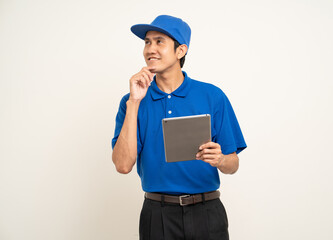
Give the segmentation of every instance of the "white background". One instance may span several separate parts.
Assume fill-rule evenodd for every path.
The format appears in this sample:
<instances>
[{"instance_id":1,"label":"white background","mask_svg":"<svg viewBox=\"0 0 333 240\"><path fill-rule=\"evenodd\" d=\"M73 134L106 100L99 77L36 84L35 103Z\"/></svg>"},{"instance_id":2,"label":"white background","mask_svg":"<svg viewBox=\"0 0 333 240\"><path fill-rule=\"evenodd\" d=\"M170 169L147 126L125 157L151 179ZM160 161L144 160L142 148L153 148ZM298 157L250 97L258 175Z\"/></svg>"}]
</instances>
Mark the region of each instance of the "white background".
<instances>
[{"instance_id":1,"label":"white background","mask_svg":"<svg viewBox=\"0 0 333 240\"><path fill-rule=\"evenodd\" d=\"M128 175L117 174L112 162L110 142L114 132L115 118L121 97L129 91L128 79L145 65L142 55L143 43L128 30L135 23L150 23L158 14L168 14L183 18L192 27L192 40L184 68L190 77L217 85L227 94L235 110L248 146L240 155L240 170L234 175L221 175L221 198L227 210L231 240L278 240L283 239L332 240L333 190L332 184L333 88L333 2L329 0L300 0L172 1L132 1L32 0L28 1L0 0L0 7L0 240L77 240L138 239L138 222L143 196L136 168Z\"/></svg>"}]
</instances>

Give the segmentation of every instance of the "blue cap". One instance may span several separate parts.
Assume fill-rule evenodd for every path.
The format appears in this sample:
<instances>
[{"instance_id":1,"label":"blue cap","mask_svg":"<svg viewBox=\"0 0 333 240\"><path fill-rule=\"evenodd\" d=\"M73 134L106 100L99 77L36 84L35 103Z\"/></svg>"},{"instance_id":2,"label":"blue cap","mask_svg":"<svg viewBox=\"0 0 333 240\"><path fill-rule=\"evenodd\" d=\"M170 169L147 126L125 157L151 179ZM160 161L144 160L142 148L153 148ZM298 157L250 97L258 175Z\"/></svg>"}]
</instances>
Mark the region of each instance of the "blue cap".
<instances>
[{"instance_id":1,"label":"blue cap","mask_svg":"<svg viewBox=\"0 0 333 240\"><path fill-rule=\"evenodd\" d=\"M171 16L165 15L161 15L157 17L156 17L154 21L150 24L138 24L134 25L131 27L131 31L137 36L142 39L144 39L148 31L157 31L163 33L176 40L182 45L182 44L186 44L188 48L190 44L191 30L188 24L182 20L182 19Z\"/></svg>"}]
</instances>

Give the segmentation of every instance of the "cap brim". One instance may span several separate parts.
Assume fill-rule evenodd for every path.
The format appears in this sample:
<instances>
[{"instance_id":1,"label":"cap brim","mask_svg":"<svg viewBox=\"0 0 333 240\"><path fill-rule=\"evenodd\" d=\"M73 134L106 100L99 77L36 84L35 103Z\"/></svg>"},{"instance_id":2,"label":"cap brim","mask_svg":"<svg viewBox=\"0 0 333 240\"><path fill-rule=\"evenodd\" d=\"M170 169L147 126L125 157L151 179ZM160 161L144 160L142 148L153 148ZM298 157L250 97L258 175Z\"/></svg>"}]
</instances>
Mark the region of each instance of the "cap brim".
<instances>
[{"instance_id":1,"label":"cap brim","mask_svg":"<svg viewBox=\"0 0 333 240\"><path fill-rule=\"evenodd\" d=\"M144 40L147 32L150 31L157 31L163 33L167 35L173 39L174 39L169 32L168 32L161 28L148 24L136 24L138 25L133 25L131 28L131 30L135 35Z\"/></svg>"}]
</instances>

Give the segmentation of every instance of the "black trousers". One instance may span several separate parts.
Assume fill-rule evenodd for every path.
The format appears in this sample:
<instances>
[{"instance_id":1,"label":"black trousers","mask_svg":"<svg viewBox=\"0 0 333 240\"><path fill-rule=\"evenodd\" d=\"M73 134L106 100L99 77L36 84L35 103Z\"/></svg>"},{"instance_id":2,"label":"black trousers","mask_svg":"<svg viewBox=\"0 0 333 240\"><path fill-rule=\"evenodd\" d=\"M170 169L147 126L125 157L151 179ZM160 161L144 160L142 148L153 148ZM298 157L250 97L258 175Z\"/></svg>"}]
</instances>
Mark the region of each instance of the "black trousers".
<instances>
[{"instance_id":1,"label":"black trousers","mask_svg":"<svg viewBox=\"0 0 333 240\"><path fill-rule=\"evenodd\" d=\"M166 203L145 199L143 205L141 212L139 228L140 240L229 240L227 215L224 207L220 199L218 199L181 207L179 204Z\"/></svg>"}]
</instances>

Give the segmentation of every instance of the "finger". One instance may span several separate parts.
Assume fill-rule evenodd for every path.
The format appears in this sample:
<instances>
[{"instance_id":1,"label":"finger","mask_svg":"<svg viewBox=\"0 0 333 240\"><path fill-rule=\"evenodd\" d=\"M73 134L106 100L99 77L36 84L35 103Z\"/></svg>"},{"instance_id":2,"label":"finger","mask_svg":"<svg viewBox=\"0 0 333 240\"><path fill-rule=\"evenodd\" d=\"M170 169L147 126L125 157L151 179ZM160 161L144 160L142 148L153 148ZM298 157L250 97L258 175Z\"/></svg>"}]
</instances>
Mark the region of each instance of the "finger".
<instances>
[{"instance_id":1,"label":"finger","mask_svg":"<svg viewBox=\"0 0 333 240\"><path fill-rule=\"evenodd\" d=\"M141 80L144 86L144 88L148 88L149 86L149 80L147 79L146 78L144 75L141 75Z\"/></svg>"},{"instance_id":2,"label":"finger","mask_svg":"<svg viewBox=\"0 0 333 240\"><path fill-rule=\"evenodd\" d=\"M204 159L205 160L201 160L209 164L214 167L218 167L220 164L218 160Z\"/></svg>"},{"instance_id":3,"label":"finger","mask_svg":"<svg viewBox=\"0 0 333 240\"><path fill-rule=\"evenodd\" d=\"M201 155L200 158L200 159L205 160L210 160L208 159L212 160L217 158L216 155L212 154L203 154L205 155Z\"/></svg>"},{"instance_id":4,"label":"finger","mask_svg":"<svg viewBox=\"0 0 333 240\"><path fill-rule=\"evenodd\" d=\"M220 148L220 145L216 143L212 142L207 142L209 143L206 143L200 146L199 149L200 150L206 149L209 148Z\"/></svg>"},{"instance_id":5,"label":"finger","mask_svg":"<svg viewBox=\"0 0 333 240\"><path fill-rule=\"evenodd\" d=\"M150 86L150 81L151 83L150 78L147 73L143 71L142 73L141 73L144 78L147 85L148 86Z\"/></svg>"},{"instance_id":6,"label":"finger","mask_svg":"<svg viewBox=\"0 0 333 240\"><path fill-rule=\"evenodd\" d=\"M137 80L136 82L138 86L142 88L146 88L146 82L145 78L141 75L140 75Z\"/></svg>"},{"instance_id":7,"label":"finger","mask_svg":"<svg viewBox=\"0 0 333 240\"><path fill-rule=\"evenodd\" d=\"M147 68L145 68L144 71L146 72L150 79L150 81L153 81L154 75L156 75Z\"/></svg>"},{"instance_id":8,"label":"finger","mask_svg":"<svg viewBox=\"0 0 333 240\"><path fill-rule=\"evenodd\" d=\"M141 78L142 76L141 72L138 73L132 76L132 79L131 77L130 82L134 83L138 83L141 82Z\"/></svg>"},{"instance_id":9,"label":"finger","mask_svg":"<svg viewBox=\"0 0 333 240\"><path fill-rule=\"evenodd\" d=\"M217 149L205 149L201 151L196 154L197 159L198 158L202 158L203 155L217 155L221 152Z\"/></svg>"},{"instance_id":10,"label":"finger","mask_svg":"<svg viewBox=\"0 0 333 240\"><path fill-rule=\"evenodd\" d=\"M202 150L198 152L198 153L202 155L203 154L219 154L221 152L220 149L216 148L206 148Z\"/></svg>"},{"instance_id":11,"label":"finger","mask_svg":"<svg viewBox=\"0 0 333 240\"><path fill-rule=\"evenodd\" d=\"M214 161L210 159L199 159L202 160L204 162L205 162L211 165L212 167L214 165Z\"/></svg>"},{"instance_id":12,"label":"finger","mask_svg":"<svg viewBox=\"0 0 333 240\"><path fill-rule=\"evenodd\" d=\"M143 67L142 70L143 71L147 73L151 80L152 82L153 80L153 78L155 74L154 75L154 71L155 67Z\"/></svg>"},{"instance_id":13,"label":"finger","mask_svg":"<svg viewBox=\"0 0 333 240\"><path fill-rule=\"evenodd\" d=\"M200 152L196 154L196 157L201 159L205 156L209 155L213 155L214 156L218 154L214 153L206 153Z\"/></svg>"}]
</instances>

